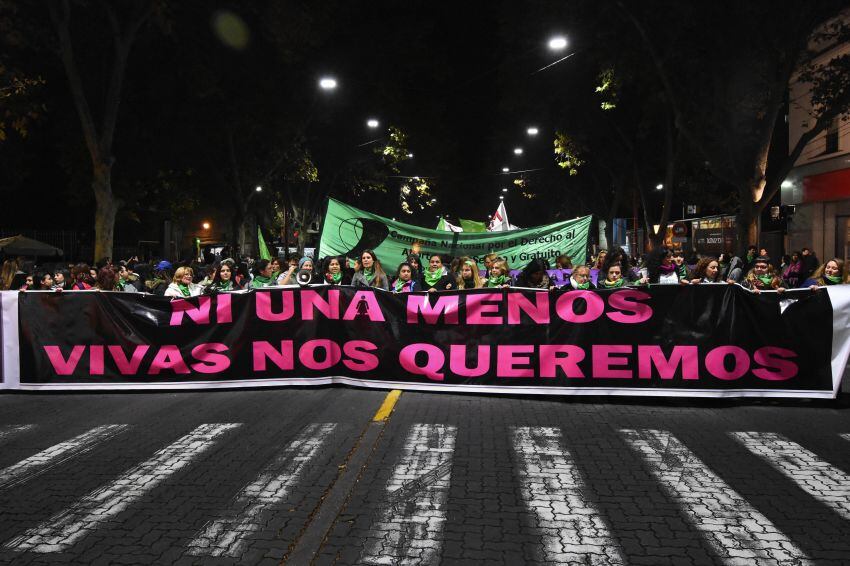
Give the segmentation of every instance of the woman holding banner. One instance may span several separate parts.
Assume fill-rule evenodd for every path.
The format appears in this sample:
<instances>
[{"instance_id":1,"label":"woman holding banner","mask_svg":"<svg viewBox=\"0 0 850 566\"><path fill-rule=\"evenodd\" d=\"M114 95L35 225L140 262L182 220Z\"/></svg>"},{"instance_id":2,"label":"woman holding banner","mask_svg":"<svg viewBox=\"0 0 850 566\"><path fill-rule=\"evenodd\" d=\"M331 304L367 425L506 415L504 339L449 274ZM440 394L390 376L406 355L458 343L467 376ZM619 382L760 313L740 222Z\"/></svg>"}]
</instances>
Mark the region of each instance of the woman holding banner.
<instances>
[{"instance_id":1,"label":"woman holding banner","mask_svg":"<svg viewBox=\"0 0 850 566\"><path fill-rule=\"evenodd\" d=\"M398 266L396 279L391 290L395 293L403 293L412 292L418 290L418 286L413 276L413 267L407 262L403 262Z\"/></svg>"},{"instance_id":2,"label":"woman holding banner","mask_svg":"<svg viewBox=\"0 0 850 566\"><path fill-rule=\"evenodd\" d=\"M175 272L172 281L168 286L164 294L165 297L182 298L201 295L202 287L192 282L194 275L192 268L188 267L179 267Z\"/></svg>"},{"instance_id":3,"label":"woman holding banner","mask_svg":"<svg viewBox=\"0 0 850 566\"><path fill-rule=\"evenodd\" d=\"M324 274L324 283L331 285L351 285L351 276L343 271L342 265L339 257L331 256L326 258L325 257L323 270Z\"/></svg>"},{"instance_id":4,"label":"woman holding banner","mask_svg":"<svg viewBox=\"0 0 850 566\"><path fill-rule=\"evenodd\" d=\"M696 266L691 284L701 284L726 283L722 277L722 272L718 259L708 257L700 259Z\"/></svg>"},{"instance_id":5,"label":"woman holding banner","mask_svg":"<svg viewBox=\"0 0 850 566\"><path fill-rule=\"evenodd\" d=\"M430 292L448 290L454 288L454 281L451 276L447 274L443 264L443 257L437 253L431 256L428 269L424 270L419 282L422 290Z\"/></svg>"},{"instance_id":6,"label":"woman holding banner","mask_svg":"<svg viewBox=\"0 0 850 566\"><path fill-rule=\"evenodd\" d=\"M355 272L352 278L351 284L356 287L371 287L389 290L389 285L388 278L381 265L380 261L372 250L364 250L361 254L360 259Z\"/></svg>"},{"instance_id":7,"label":"woman holding banner","mask_svg":"<svg viewBox=\"0 0 850 566\"><path fill-rule=\"evenodd\" d=\"M488 272L488 277L483 287L492 288L506 288L511 286L510 269L506 260L500 259L497 258L492 264Z\"/></svg>"},{"instance_id":8,"label":"woman holding banner","mask_svg":"<svg viewBox=\"0 0 850 566\"><path fill-rule=\"evenodd\" d=\"M550 281L548 274L546 272L546 265L539 259L535 258L529 262L516 278L516 286L520 287L540 289L554 289L555 287Z\"/></svg>"},{"instance_id":9,"label":"woman holding banner","mask_svg":"<svg viewBox=\"0 0 850 566\"><path fill-rule=\"evenodd\" d=\"M742 282L742 286L757 293L766 290L775 290L781 293L785 291L785 285L781 278L776 275L773 267L770 263L770 258L766 256L759 256L754 259L753 267Z\"/></svg>"},{"instance_id":10,"label":"woman holding banner","mask_svg":"<svg viewBox=\"0 0 850 566\"><path fill-rule=\"evenodd\" d=\"M834 258L819 266L815 271L812 276L803 283L802 287L808 287L813 290L823 287L848 283L848 277L845 271L845 262L839 258Z\"/></svg>"},{"instance_id":11,"label":"woman holding banner","mask_svg":"<svg viewBox=\"0 0 850 566\"><path fill-rule=\"evenodd\" d=\"M255 263L254 272L254 277L249 284L251 289L273 286L277 283L272 277L272 266L270 261L266 259L262 259Z\"/></svg>"},{"instance_id":12,"label":"woman holding banner","mask_svg":"<svg viewBox=\"0 0 850 566\"><path fill-rule=\"evenodd\" d=\"M587 290L596 288L591 281L590 268L584 265L579 265L581 266L574 267L569 278L569 286L574 290Z\"/></svg>"},{"instance_id":13,"label":"woman holding banner","mask_svg":"<svg viewBox=\"0 0 850 566\"><path fill-rule=\"evenodd\" d=\"M477 265L471 258L465 257L462 260L456 282L458 289L471 289L483 287L483 283L480 278L479 270Z\"/></svg>"},{"instance_id":14,"label":"woman holding banner","mask_svg":"<svg viewBox=\"0 0 850 566\"><path fill-rule=\"evenodd\" d=\"M241 289L241 287L235 279L233 271L233 264L226 261L220 264L216 269L210 284L205 290L209 292L227 292Z\"/></svg>"}]
</instances>

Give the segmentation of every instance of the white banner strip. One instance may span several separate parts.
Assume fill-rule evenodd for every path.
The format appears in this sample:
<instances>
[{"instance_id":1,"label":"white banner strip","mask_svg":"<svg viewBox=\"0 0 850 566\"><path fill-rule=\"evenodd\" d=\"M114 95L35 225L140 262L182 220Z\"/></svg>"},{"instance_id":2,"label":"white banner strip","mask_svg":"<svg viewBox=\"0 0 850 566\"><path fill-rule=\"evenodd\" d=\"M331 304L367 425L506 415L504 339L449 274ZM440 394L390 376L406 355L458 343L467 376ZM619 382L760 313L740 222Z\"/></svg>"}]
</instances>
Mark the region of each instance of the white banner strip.
<instances>
[{"instance_id":1,"label":"white banner strip","mask_svg":"<svg viewBox=\"0 0 850 566\"><path fill-rule=\"evenodd\" d=\"M520 463L518 473L524 499L529 510L536 515L538 528L543 532L542 539L546 561L551 563L592 564L601 566L625 564L621 551L611 536L604 520L598 511L586 498L587 487L574 463L571 454L561 447L561 431L556 428L517 427L513 432L513 444Z\"/></svg>"},{"instance_id":2,"label":"white banner strip","mask_svg":"<svg viewBox=\"0 0 850 566\"><path fill-rule=\"evenodd\" d=\"M628 443L643 456L649 468L671 499L675 501L697 529L701 531L720 559L727 564L740 564L744 562L800 566L813 564L803 552L769 520L711 470L684 445L670 433L662 430L627 430L621 431Z\"/></svg>"},{"instance_id":3,"label":"white banner strip","mask_svg":"<svg viewBox=\"0 0 850 566\"><path fill-rule=\"evenodd\" d=\"M317 453L335 428L336 424L330 423L321 424L317 423L308 426L267 466L256 479L244 487L230 503L220 517L207 524L198 536L189 543L189 554L199 555L240 557L246 538L261 527L260 516L263 511L281 502L288 494L296 482L304 467Z\"/></svg>"},{"instance_id":4,"label":"white banner strip","mask_svg":"<svg viewBox=\"0 0 850 566\"><path fill-rule=\"evenodd\" d=\"M0 490L13 487L31 479L77 456L87 453L103 442L128 429L130 425L120 424L113 424L99 426L68 440L54 445L7 468L0 470Z\"/></svg>"},{"instance_id":5,"label":"white banner strip","mask_svg":"<svg viewBox=\"0 0 850 566\"><path fill-rule=\"evenodd\" d=\"M19 384L20 376L19 349L18 304L19 291L0 291L0 363L0 389L17 389Z\"/></svg>"},{"instance_id":6,"label":"white banner strip","mask_svg":"<svg viewBox=\"0 0 850 566\"><path fill-rule=\"evenodd\" d=\"M451 470L457 427L438 424L415 424L411 429L387 487L387 500L367 535L367 544L357 564L379 565L414 564L424 565L435 564L439 561L441 533L446 519L446 504L450 483Z\"/></svg>"},{"instance_id":7,"label":"white banner strip","mask_svg":"<svg viewBox=\"0 0 850 566\"><path fill-rule=\"evenodd\" d=\"M115 517L142 498L168 478L184 468L213 445L219 435L241 425L232 423L219 424L204 424L156 453L153 457L127 471L113 481L83 497L67 509L56 514L43 523L4 544L5 550L22 551L31 551L43 553L64 551L105 523L112 521Z\"/></svg>"},{"instance_id":8,"label":"white banner strip","mask_svg":"<svg viewBox=\"0 0 850 566\"><path fill-rule=\"evenodd\" d=\"M850 520L850 475L821 459L814 453L778 433L762 432L735 432L731 434L749 450L763 458L781 473L793 481L803 490L847 520Z\"/></svg>"},{"instance_id":9,"label":"white banner strip","mask_svg":"<svg viewBox=\"0 0 850 566\"><path fill-rule=\"evenodd\" d=\"M850 358L850 285L833 285L826 288L833 310L833 325L832 358L831 364L833 377L833 388L836 396L840 390L841 382Z\"/></svg>"}]
</instances>

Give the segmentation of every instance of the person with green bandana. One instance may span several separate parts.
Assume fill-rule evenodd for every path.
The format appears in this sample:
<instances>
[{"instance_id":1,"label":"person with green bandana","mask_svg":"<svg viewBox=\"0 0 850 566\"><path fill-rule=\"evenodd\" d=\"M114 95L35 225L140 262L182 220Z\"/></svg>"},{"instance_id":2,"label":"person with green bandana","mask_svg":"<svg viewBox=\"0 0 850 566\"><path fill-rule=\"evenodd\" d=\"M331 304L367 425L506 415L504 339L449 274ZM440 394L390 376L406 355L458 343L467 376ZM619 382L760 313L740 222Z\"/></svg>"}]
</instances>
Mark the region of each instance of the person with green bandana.
<instances>
[{"instance_id":1,"label":"person with green bandana","mask_svg":"<svg viewBox=\"0 0 850 566\"><path fill-rule=\"evenodd\" d=\"M626 286L627 282L623 276L622 267L619 263L614 263L610 264L607 264L605 270L600 272L601 278L598 282L598 289L618 289Z\"/></svg>"},{"instance_id":2,"label":"person with green bandana","mask_svg":"<svg viewBox=\"0 0 850 566\"><path fill-rule=\"evenodd\" d=\"M324 283L331 285L351 285L351 275L343 270L340 257L334 256L325 258L324 263Z\"/></svg>"},{"instance_id":3,"label":"person with green bandana","mask_svg":"<svg viewBox=\"0 0 850 566\"><path fill-rule=\"evenodd\" d=\"M424 270L420 279L421 290L432 292L439 291L450 290L454 288L454 280L447 272L443 263L443 257L439 254L433 254L430 258L428 268Z\"/></svg>"},{"instance_id":4,"label":"person with green bandana","mask_svg":"<svg viewBox=\"0 0 850 566\"><path fill-rule=\"evenodd\" d=\"M511 286L510 268L506 260L499 258L493 261L488 274L489 276L485 282L484 287L487 288L506 288Z\"/></svg>"},{"instance_id":5,"label":"person with green bandana","mask_svg":"<svg viewBox=\"0 0 850 566\"><path fill-rule=\"evenodd\" d=\"M820 266L816 269L811 278L807 279L800 287L804 288L808 287L813 290L834 285L845 284L850 283L850 278L845 271L845 262L839 258L833 258Z\"/></svg>"},{"instance_id":6,"label":"person with green bandana","mask_svg":"<svg viewBox=\"0 0 850 566\"><path fill-rule=\"evenodd\" d=\"M266 259L262 259L255 263L254 270L254 277L249 284L251 289L273 286L277 283L271 276L272 274L272 266L270 261Z\"/></svg>"},{"instance_id":7,"label":"person with green bandana","mask_svg":"<svg viewBox=\"0 0 850 566\"><path fill-rule=\"evenodd\" d=\"M373 287L389 291L389 283L388 278L382 267L380 262L373 250L364 250L361 254L359 262L351 284L356 287Z\"/></svg>"},{"instance_id":8,"label":"person with green bandana","mask_svg":"<svg viewBox=\"0 0 850 566\"><path fill-rule=\"evenodd\" d=\"M234 277L234 267L232 262L223 261L216 269L211 282L205 289L210 292L226 292L242 289Z\"/></svg>"},{"instance_id":9,"label":"person with green bandana","mask_svg":"<svg viewBox=\"0 0 850 566\"><path fill-rule=\"evenodd\" d=\"M741 284L744 287L757 293L766 290L774 290L781 293L786 290L785 284L780 277L775 274L773 266L770 263L770 258L766 256L760 256L755 259L752 270L746 276Z\"/></svg>"},{"instance_id":10,"label":"person with green bandana","mask_svg":"<svg viewBox=\"0 0 850 566\"><path fill-rule=\"evenodd\" d=\"M591 281L590 268L585 265L580 265L573 268L569 280L569 286L574 290L588 290L596 288Z\"/></svg>"},{"instance_id":11,"label":"person with green bandana","mask_svg":"<svg viewBox=\"0 0 850 566\"><path fill-rule=\"evenodd\" d=\"M394 293L403 293L412 292L418 290L418 286L416 281L413 277L413 268L409 262L403 262L398 267L396 280L394 282L391 291Z\"/></svg>"},{"instance_id":12,"label":"person with green bandana","mask_svg":"<svg viewBox=\"0 0 850 566\"><path fill-rule=\"evenodd\" d=\"M165 292L164 296L175 298L183 298L200 295L202 291L202 287L193 282L194 274L192 268L188 267L180 267L176 270L171 282Z\"/></svg>"}]
</instances>

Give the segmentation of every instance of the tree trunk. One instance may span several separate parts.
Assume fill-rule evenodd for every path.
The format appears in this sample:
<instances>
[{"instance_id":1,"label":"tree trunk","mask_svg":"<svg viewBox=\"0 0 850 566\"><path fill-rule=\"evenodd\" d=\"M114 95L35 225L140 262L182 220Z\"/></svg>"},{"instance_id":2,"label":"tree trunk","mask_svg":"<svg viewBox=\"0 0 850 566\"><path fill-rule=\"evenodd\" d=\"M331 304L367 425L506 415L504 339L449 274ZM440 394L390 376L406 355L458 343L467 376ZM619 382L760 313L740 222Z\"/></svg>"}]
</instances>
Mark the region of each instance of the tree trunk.
<instances>
[{"instance_id":1,"label":"tree trunk","mask_svg":"<svg viewBox=\"0 0 850 566\"><path fill-rule=\"evenodd\" d=\"M739 190L740 201L740 207L736 218L737 252L740 257L744 258L748 244L758 245L758 226L756 212L756 208L752 200L752 192L749 186Z\"/></svg>"},{"instance_id":2,"label":"tree trunk","mask_svg":"<svg viewBox=\"0 0 850 566\"><path fill-rule=\"evenodd\" d=\"M111 188L111 165L101 164L94 168L92 186L96 201L95 218L95 238L94 255L92 259L96 262L106 258L112 259L115 221L119 205Z\"/></svg>"}]
</instances>

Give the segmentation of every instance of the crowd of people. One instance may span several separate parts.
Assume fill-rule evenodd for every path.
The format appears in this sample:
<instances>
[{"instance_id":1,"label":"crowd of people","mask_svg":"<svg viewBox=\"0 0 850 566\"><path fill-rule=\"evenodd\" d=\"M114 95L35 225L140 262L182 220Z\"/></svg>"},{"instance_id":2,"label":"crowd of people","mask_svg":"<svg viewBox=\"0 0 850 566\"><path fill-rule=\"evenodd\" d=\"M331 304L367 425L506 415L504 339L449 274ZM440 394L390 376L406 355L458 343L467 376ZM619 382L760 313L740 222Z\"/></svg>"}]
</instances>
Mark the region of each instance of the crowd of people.
<instances>
[{"instance_id":1,"label":"crowd of people","mask_svg":"<svg viewBox=\"0 0 850 566\"><path fill-rule=\"evenodd\" d=\"M750 246L744 259L725 252L718 257L698 257L688 264L681 250L658 248L640 258L631 257L621 249L601 250L585 265L574 265L568 256L559 256L551 266L547 259L532 259L513 276L507 260L492 252L483 259L484 271L470 256L452 257L433 253L424 265L418 255L412 253L394 268L386 269L373 250L365 250L357 258L325 257L315 263L312 258L295 254L288 257L256 260L209 257L207 263L186 262L177 266L166 260L147 263L134 258L116 263L105 259L93 266L83 263L36 266L19 258L5 260L0 273L0 290L34 290L57 291L94 290L145 293L177 298L254 288L311 284L343 285L378 288L397 293L464 289L518 287L549 290L561 287L573 289L606 289L653 284L738 284L755 292L770 290L781 292L793 288L817 288L850 282L844 260L834 257L821 265L809 248L787 255L777 264L768 257L766 250ZM560 284L546 273L552 269L569 269L569 278Z\"/></svg>"}]
</instances>

